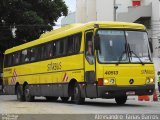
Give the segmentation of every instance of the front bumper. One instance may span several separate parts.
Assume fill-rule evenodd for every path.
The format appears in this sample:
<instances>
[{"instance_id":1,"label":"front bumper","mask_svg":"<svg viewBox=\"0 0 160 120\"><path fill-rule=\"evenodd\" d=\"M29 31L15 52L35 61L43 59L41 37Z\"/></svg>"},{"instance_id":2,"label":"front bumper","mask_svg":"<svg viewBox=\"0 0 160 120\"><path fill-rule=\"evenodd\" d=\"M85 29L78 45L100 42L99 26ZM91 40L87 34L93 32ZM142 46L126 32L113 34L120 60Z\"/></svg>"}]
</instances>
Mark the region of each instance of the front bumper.
<instances>
[{"instance_id":1,"label":"front bumper","mask_svg":"<svg viewBox=\"0 0 160 120\"><path fill-rule=\"evenodd\" d=\"M133 92L135 93L134 96L147 95L152 95L155 89L155 85L153 84L151 85L135 86L98 86L98 97L101 98L115 98L115 97L127 95L127 96L129 95L125 93L129 92Z\"/></svg>"}]
</instances>

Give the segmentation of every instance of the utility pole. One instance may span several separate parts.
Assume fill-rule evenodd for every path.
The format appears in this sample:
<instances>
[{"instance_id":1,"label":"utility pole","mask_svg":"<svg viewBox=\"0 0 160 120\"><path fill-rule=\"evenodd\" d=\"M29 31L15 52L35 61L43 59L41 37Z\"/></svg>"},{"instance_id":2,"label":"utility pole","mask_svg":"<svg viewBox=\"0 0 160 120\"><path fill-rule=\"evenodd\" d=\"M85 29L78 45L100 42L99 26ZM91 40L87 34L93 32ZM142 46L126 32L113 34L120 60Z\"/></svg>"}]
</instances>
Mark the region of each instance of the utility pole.
<instances>
[{"instance_id":1,"label":"utility pole","mask_svg":"<svg viewBox=\"0 0 160 120\"><path fill-rule=\"evenodd\" d=\"M116 4L116 0L113 1L114 13L114 21L116 21L116 11L118 8L118 6Z\"/></svg>"}]
</instances>

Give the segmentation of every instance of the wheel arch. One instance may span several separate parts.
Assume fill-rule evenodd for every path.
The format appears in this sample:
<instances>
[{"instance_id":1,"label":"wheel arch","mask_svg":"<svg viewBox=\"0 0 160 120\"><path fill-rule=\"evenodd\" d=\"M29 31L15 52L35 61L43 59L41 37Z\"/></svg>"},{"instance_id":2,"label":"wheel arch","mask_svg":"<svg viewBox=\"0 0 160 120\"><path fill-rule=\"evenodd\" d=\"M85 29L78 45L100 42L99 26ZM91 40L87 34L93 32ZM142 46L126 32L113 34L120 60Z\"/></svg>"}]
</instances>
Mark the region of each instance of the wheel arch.
<instances>
[{"instance_id":1,"label":"wheel arch","mask_svg":"<svg viewBox=\"0 0 160 120\"><path fill-rule=\"evenodd\" d=\"M29 84L25 81L23 84L23 92L24 94L25 86Z\"/></svg>"},{"instance_id":2,"label":"wheel arch","mask_svg":"<svg viewBox=\"0 0 160 120\"><path fill-rule=\"evenodd\" d=\"M17 94L17 87L20 85L18 81L15 85L15 94Z\"/></svg>"},{"instance_id":3,"label":"wheel arch","mask_svg":"<svg viewBox=\"0 0 160 120\"><path fill-rule=\"evenodd\" d=\"M69 97L73 95L74 87L75 83L77 83L77 80L74 78L70 80L68 86L68 95Z\"/></svg>"},{"instance_id":4,"label":"wheel arch","mask_svg":"<svg viewBox=\"0 0 160 120\"><path fill-rule=\"evenodd\" d=\"M17 94L17 88L20 84L18 81L15 86L15 94ZM24 89L25 87L28 83L25 81L22 86L21 91L22 89L24 93Z\"/></svg>"}]
</instances>

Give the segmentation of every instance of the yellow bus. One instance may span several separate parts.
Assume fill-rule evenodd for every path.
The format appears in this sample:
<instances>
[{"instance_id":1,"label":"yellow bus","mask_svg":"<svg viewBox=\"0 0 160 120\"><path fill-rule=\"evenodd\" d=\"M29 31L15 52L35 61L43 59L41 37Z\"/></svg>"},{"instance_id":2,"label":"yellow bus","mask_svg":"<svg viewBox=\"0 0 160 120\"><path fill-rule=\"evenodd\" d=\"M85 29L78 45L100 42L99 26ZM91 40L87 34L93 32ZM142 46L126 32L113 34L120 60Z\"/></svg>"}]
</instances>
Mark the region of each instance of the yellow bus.
<instances>
[{"instance_id":1,"label":"yellow bus","mask_svg":"<svg viewBox=\"0 0 160 120\"><path fill-rule=\"evenodd\" d=\"M86 98L98 98L115 99L117 104L126 104L127 96L152 95L155 88L154 67L152 61L147 32L143 25L134 23L116 22L91 22L84 24L72 24L50 32L41 35L40 38L34 41L6 50L4 54L5 56L3 74L4 94L16 94L19 101L33 101L35 96L44 96L46 99L55 101L60 97L63 102L70 100L77 104L80 104L84 102Z\"/></svg>"}]
</instances>

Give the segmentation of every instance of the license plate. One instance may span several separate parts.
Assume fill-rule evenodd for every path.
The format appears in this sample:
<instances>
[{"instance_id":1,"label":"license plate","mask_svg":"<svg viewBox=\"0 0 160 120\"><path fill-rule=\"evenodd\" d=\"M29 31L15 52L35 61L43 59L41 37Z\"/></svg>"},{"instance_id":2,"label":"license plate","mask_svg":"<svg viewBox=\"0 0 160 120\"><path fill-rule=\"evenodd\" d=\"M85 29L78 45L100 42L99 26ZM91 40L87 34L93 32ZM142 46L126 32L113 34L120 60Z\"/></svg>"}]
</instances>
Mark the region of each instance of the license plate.
<instances>
[{"instance_id":1,"label":"license plate","mask_svg":"<svg viewBox=\"0 0 160 120\"><path fill-rule=\"evenodd\" d=\"M125 95L135 95L135 91L129 91L125 93L127 94Z\"/></svg>"}]
</instances>

